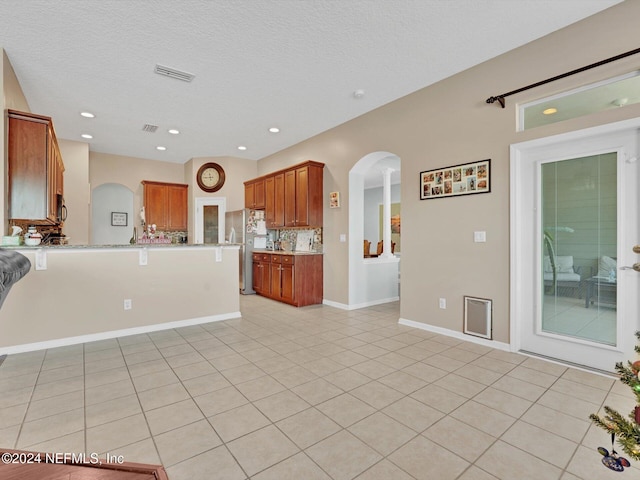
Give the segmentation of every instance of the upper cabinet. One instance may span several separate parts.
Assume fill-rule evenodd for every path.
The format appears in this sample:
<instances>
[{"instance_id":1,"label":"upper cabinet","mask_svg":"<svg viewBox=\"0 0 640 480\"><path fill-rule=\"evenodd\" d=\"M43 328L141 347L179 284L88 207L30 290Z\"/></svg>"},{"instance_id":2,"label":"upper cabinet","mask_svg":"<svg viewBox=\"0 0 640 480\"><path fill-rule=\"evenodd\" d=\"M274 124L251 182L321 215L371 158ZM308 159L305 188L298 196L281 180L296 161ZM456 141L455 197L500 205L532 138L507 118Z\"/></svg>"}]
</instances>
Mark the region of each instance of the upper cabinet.
<instances>
[{"instance_id":1,"label":"upper cabinet","mask_svg":"<svg viewBox=\"0 0 640 480\"><path fill-rule=\"evenodd\" d=\"M255 198L257 190L255 186L259 183L263 185L266 228L297 227L321 227L323 222L323 172L324 164L312 161L307 161L284 170L273 173L245 183L245 199ZM260 208L258 207L251 207L249 203L245 202L247 208Z\"/></svg>"},{"instance_id":2,"label":"upper cabinet","mask_svg":"<svg viewBox=\"0 0 640 480\"><path fill-rule=\"evenodd\" d=\"M265 179L261 178L249 182L245 182L245 208L258 209L265 209Z\"/></svg>"},{"instance_id":3,"label":"upper cabinet","mask_svg":"<svg viewBox=\"0 0 640 480\"><path fill-rule=\"evenodd\" d=\"M141 182L144 188L144 203L146 224L149 225L155 224L158 231L185 231L188 227L188 185L150 181L145 180Z\"/></svg>"},{"instance_id":4,"label":"upper cabinet","mask_svg":"<svg viewBox=\"0 0 640 480\"><path fill-rule=\"evenodd\" d=\"M285 206L284 183L285 173L279 173L265 178L265 220L267 228L277 228L284 227L284 212Z\"/></svg>"},{"instance_id":5,"label":"upper cabinet","mask_svg":"<svg viewBox=\"0 0 640 480\"><path fill-rule=\"evenodd\" d=\"M63 173L64 167L52 121L50 117L12 110L8 110L8 159L9 221L14 222L26 222L39 225L59 225L63 221L58 216L58 206L64 193Z\"/></svg>"}]
</instances>

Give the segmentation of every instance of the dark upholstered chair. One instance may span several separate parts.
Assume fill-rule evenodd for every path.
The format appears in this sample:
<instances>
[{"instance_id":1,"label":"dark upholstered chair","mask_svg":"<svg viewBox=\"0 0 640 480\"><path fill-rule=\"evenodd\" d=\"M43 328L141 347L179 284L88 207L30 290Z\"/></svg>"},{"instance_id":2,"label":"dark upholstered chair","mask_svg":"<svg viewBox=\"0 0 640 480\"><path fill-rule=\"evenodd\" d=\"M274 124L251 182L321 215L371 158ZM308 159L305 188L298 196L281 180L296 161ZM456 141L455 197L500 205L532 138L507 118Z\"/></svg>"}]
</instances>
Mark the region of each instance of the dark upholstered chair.
<instances>
[{"instance_id":1,"label":"dark upholstered chair","mask_svg":"<svg viewBox=\"0 0 640 480\"><path fill-rule=\"evenodd\" d=\"M2 306L12 286L26 275L30 271L31 263L27 257L14 250L0 248L0 307Z\"/></svg>"}]
</instances>

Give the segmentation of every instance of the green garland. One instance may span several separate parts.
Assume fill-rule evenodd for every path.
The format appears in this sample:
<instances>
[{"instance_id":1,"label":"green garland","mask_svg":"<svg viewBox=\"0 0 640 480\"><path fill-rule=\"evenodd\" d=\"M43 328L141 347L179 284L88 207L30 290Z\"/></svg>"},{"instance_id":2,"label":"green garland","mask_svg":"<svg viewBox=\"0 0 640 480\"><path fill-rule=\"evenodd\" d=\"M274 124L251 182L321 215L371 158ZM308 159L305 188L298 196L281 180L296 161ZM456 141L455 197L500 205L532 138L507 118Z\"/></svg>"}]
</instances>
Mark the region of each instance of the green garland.
<instances>
[{"instance_id":1,"label":"green garland","mask_svg":"<svg viewBox=\"0 0 640 480\"><path fill-rule=\"evenodd\" d=\"M602 417L592 413L589 417L595 424L609 433L617 436L618 442L625 453L635 460L640 460L640 425L636 424L635 409L627 416L629 420L621 414L608 406L604 406L605 415ZM636 403L640 406L640 381L636 370L634 370L630 361L627 361L626 367L622 362L618 362L615 367L620 377L620 381L629 386L633 391L636 397ZM636 345L635 348L636 353L640 354L640 346ZM635 334L640 342L640 331Z\"/></svg>"}]
</instances>

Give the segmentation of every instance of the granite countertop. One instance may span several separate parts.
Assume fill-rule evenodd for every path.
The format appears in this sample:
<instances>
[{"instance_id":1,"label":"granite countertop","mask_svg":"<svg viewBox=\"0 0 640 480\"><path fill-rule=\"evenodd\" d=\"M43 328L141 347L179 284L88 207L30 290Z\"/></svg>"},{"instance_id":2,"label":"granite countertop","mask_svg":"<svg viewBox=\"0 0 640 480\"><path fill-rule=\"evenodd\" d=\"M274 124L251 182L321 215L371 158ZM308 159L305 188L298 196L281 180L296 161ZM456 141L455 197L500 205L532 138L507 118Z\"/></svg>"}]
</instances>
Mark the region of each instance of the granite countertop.
<instances>
[{"instance_id":1,"label":"granite countertop","mask_svg":"<svg viewBox=\"0 0 640 480\"><path fill-rule=\"evenodd\" d=\"M308 251L297 251L293 250L293 251L278 250L258 249L254 249L253 252L256 253L264 253L280 255L295 255L299 256L304 255L323 255L323 252L312 251L306 252Z\"/></svg>"},{"instance_id":2,"label":"granite countertop","mask_svg":"<svg viewBox=\"0 0 640 480\"><path fill-rule=\"evenodd\" d=\"M209 244L196 244L190 243L182 244L178 243L174 244L122 244L100 245L46 245L42 244L35 246L28 246L24 245L16 246L0 246L0 248L18 250L26 249L27 250L40 249L44 248L53 250L94 249L120 249L143 248L210 248L214 247L235 248L239 248L240 244L225 243L219 244L207 243Z\"/></svg>"}]
</instances>

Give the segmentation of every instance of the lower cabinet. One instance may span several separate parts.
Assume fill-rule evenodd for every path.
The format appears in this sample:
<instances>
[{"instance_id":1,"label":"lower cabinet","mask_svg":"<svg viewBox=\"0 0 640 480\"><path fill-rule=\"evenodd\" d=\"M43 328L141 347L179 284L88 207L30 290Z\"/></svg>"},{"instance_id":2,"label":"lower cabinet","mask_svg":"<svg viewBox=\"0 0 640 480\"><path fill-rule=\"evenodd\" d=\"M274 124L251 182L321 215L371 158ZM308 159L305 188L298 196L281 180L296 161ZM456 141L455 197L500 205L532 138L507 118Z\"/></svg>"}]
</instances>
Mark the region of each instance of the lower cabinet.
<instances>
[{"instance_id":1,"label":"lower cabinet","mask_svg":"<svg viewBox=\"0 0 640 480\"><path fill-rule=\"evenodd\" d=\"M253 288L258 294L299 307L302 306L322 303L323 287L323 270L322 255L297 255L253 253Z\"/></svg>"},{"instance_id":2,"label":"lower cabinet","mask_svg":"<svg viewBox=\"0 0 640 480\"><path fill-rule=\"evenodd\" d=\"M253 253L253 265L252 269L253 277L253 288L258 294L267 295L270 290L270 261L271 255L267 254L259 254Z\"/></svg>"}]
</instances>

